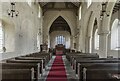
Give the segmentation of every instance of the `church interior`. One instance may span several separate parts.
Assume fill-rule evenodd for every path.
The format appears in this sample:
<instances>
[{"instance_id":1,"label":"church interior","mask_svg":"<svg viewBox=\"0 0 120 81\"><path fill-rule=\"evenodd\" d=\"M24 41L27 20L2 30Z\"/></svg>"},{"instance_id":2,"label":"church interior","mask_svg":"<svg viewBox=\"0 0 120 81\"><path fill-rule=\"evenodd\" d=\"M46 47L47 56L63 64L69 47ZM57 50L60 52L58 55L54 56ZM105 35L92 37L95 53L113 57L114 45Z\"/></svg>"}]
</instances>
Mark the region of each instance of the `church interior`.
<instances>
[{"instance_id":1,"label":"church interior","mask_svg":"<svg viewBox=\"0 0 120 81\"><path fill-rule=\"evenodd\" d=\"M1 81L120 81L120 0L0 0L0 77Z\"/></svg>"}]
</instances>

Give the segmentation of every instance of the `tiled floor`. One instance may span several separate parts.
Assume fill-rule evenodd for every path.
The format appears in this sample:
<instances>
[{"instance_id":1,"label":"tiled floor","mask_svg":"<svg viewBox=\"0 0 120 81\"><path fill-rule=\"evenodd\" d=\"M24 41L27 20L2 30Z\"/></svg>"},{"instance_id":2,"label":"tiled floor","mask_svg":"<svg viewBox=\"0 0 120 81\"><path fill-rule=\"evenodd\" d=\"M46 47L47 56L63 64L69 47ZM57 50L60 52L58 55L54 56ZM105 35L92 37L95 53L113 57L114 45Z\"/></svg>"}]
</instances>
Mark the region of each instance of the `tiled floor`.
<instances>
[{"instance_id":1,"label":"tiled floor","mask_svg":"<svg viewBox=\"0 0 120 81\"><path fill-rule=\"evenodd\" d=\"M63 57L63 59L65 66L67 75L68 81L78 81L78 77L76 76L74 71L72 69L69 62L68 61L65 56L61 56ZM50 69L51 69L52 64L54 60L55 56L52 56L52 58L46 67L46 68L42 76L41 77L40 81L46 81L46 79Z\"/></svg>"},{"instance_id":2,"label":"tiled floor","mask_svg":"<svg viewBox=\"0 0 120 81\"><path fill-rule=\"evenodd\" d=\"M76 76L75 71L74 72L70 65L69 61L67 60L65 56L63 56L63 60L65 65L67 75L68 81L78 81L78 77Z\"/></svg>"}]
</instances>

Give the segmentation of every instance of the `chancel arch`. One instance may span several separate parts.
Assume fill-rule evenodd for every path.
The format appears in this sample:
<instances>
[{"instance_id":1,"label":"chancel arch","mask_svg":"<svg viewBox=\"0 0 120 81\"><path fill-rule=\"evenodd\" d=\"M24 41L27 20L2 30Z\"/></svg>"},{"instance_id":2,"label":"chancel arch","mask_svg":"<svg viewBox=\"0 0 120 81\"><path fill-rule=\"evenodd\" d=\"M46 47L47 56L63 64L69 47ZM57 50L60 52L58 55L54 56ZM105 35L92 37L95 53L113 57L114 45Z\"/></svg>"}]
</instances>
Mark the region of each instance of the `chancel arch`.
<instances>
[{"instance_id":1,"label":"chancel arch","mask_svg":"<svg viewBox=\"0 0 120 81\"><path fill-rule=\"evenodd\" d=\"M49 41L50 36L49 38L49 30L53 22L60 16L63 18L64 18L64 19L68 24L72 32L71 31L71 36L74 36L75 32L74 27L76 27L76 21L75 14L71 11L67 10L69 11L63 11L65 10L61 11L48 11L43 15L47 16L43 18L45 19L42 20L44 20L43 27L44 28L43 31L46 31L46 32L43 37L44 42L46 42L47 38ZM71 49L73 47L71 44ZM72 38L73 41L75 39ZM47 42L50 44L48 40ZM72 41L70 42L73 43ZM72 13L71 14L71 12L72 12ZM49 13L49 14L48 15L48 13ZM44 33L45 32L43 32L43 33Z\"/></svg>"},{"instance_id":2,"label":"chancel arch","mask_svg":"<svg viewBox=\"0 0 120 81\"><path fill-rule=\"evenodd\" d=\"M53 48L54 48L56 44L59 44L57 43L56 42L56 37L59 37L57 38L62 40L58 40L60 41L63 40L61 38L63 35L64 39L64 46L65 44L66 48L70 48L70 42L71 30L68 24L63 17L59 16L53 23L50 28L49 32L50 40L50 47ZM61 42L59 42L59 43L60 43Z\"/></svg>"},{"instance_id":3,"label":"chancel arch","mask_svg":"<svg viewBox=\"0 0 120 81\"><path fill-rule=\"evenodd\" d=\"M70 33L73 35L74 35L74 31L72 23L71 23L70 19L67 18L64 14L60 13L59 13L53 17L52 18L49 24L48 25L48 29L47 29L49 33L49 30L51 26L58 17L62 17L67 23L69 26L72 32L73 30L73 32Z\"/></svg>"}]
</instances>

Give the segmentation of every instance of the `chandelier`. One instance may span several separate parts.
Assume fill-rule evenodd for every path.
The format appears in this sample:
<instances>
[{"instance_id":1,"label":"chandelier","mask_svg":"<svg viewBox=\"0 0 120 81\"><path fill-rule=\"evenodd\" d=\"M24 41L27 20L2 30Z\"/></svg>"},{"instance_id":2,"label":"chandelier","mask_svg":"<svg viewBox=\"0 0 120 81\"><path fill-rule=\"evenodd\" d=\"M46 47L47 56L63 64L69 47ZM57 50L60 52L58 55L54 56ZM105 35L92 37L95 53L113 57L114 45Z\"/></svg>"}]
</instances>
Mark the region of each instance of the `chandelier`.
<instances>
[{"instance_id":1,"label":"chandelier","mask_svg":"<svg viewBox=\"0 0 120 81\"><path fill-rule=\"evenodd\" d=\"M11 9L8 9L7 11L9 16L13 18L15 15L17 17L19 13L19 12L15 10L15 2L12 2L11 5Z\"/></svg>"},{"instance_id":2,"label":"chandelier","mask_svg":"<svg viewBox=\"0 0 120 81\"><path fill-rule=\"evenodd\" d=\"M105 14L108 18L110 14L110 13L111 12L106 10L107 6L107 2L103 2L102 4L102 8L100 16L101 19L103 19L103 17Z\"/></svg>"}]
</instances>

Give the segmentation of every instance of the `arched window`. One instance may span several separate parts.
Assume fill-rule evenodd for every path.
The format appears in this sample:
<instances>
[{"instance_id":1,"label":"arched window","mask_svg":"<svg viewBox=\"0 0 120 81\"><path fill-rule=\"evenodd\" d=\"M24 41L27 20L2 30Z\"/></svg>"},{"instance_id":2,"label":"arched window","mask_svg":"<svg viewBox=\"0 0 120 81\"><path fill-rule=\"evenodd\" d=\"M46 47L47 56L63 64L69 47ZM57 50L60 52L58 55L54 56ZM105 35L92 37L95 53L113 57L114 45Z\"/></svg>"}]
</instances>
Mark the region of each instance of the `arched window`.
<instances>
[{"instance_id":1,"label":"arched window","mask_svg":"<svg viewBox=\"0 0 120 81\"><path fill-rule=\"evenodd\" d=\"M79 12L79 21L81 18L81 7L80 5Z\"/></svg>"},{"instance_id":2,"label":"arched window","mask_svg":"<svg viewBox=\"0 0 120 81\"><path fill-rule=\"evenodd\" d=\"M92 4L92 0L87 0L87 7L88 9L91 4Z\"/></svg>"},{"instance_id":3,"label":"arched window","mask_svg":"<svg viewBox=\"0 0 120 81\"><path fill-rule=\"evenodd\" d=\"M39 5L39 10L38 15L39 19L41 16L41 9Z\"/></svg>"},{"instance_id":4,"label":"arched window","mask_svg":"<svg viewBox=\"0 0 120 81\"><path fill-rule=\"evenodd\" d=\"M2 22L0 20L0 52L2 52L3 44L3 35L2 26Z\"/></svg>"},{"instance_id":5,"label":"arched window","mask_svg":"<svg viewBox=\"0 0 120 81\"><path fill-rule=\"evenodd\" d=\"M40 38L38 33L37 36L37 48L40 49Z\"/></svg>"},{"instance_id":6,"label":"arched window","mask_svg":"<svg viewBox=\"0 0 120 81\"><path fill-rule=\"evenodd\" d=\"M111 49L114 50L120 50L120 42L119 44L120 36L120 21L117 19L115 19L112 25L111 34Z\"/></svg>"},{"instance_id":7,"label":"arched window","mask_svg":"<svg viewBox=\"0 0 120 81\"><path fill-rule=\"evenodd\" d=\"M32 3L32 0L27 0L28 5L31 7Z\"/></svg>"},{"instance_id":8,"label":"arched window","mask_svg":"<svg viewBox=\"0 0 120 81\"><path fill-rule=\"evenodd\" d=\"M65 45L65 37L60 35L61 36L58 36L55 38L56 42L56 44L61 44Z\"/></svg>"},{"instance_id":9,"label":"arched window","mask_svg":"<svg viewBox=\"0 0 120 81\"><path fill-rule=\"evenodd\" d=\"M94 46L95 44L95 49L98 50L99 50L99 36L97 32L98 32L98 29L96 29L95 33L94 37L95 35L95 42Z\"/></svg>"}]
</instances>

